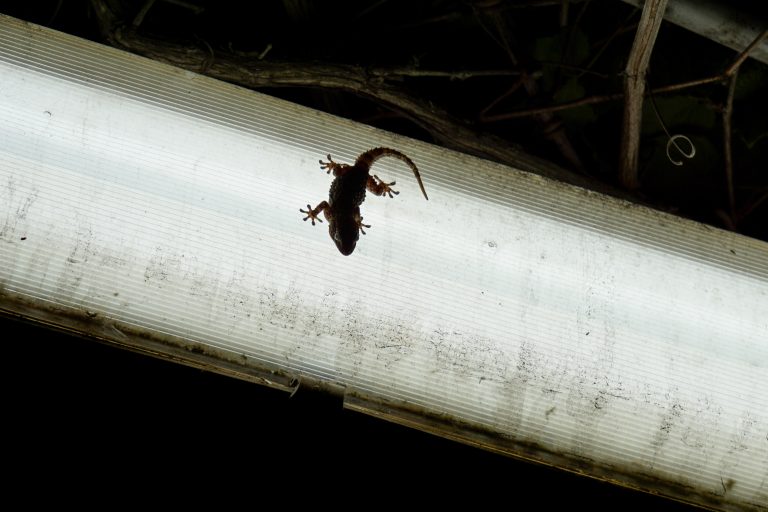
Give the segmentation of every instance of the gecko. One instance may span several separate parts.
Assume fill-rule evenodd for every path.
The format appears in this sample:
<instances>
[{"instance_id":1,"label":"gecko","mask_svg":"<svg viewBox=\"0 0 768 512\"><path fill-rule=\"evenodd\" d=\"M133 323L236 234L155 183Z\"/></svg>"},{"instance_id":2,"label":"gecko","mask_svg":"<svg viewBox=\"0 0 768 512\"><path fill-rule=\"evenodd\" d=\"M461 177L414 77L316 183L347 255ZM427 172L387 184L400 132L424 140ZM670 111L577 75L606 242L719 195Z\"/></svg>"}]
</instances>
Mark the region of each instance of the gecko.
<instances>
[{"instance_id":1,"label":"gecko","mask_svg":"<svg viewBox=\"0 0 768 512\"><path fill-rule=\"evenodd\" d=\"M313 227L316 221L322 222L318 215L322 212L328 222L329 234L339 251L344 255L350 255L354 250L360 234L366 235L364 228L371 228L369 224L363 224L363 218L360 213L360 206L365 199L366 189L377 196L387 195L391 198L400 193L391 188L396 182L386 183L375 175L370 175L370 168L379 159L386 156L394 157L406 163L414 173L424 197L428 200L418 169L412 160L400 151L383 147L378 147L360 154L353 165L334 162L329 153L327 162L320 160L321 170L327 170L327 174L333 173L334 179L330 187L328 200L320 203L313 209L309 203L306 210L300 209L301 213L308 214L303 220L311 219Z\"/></svg>"}]
</instances>

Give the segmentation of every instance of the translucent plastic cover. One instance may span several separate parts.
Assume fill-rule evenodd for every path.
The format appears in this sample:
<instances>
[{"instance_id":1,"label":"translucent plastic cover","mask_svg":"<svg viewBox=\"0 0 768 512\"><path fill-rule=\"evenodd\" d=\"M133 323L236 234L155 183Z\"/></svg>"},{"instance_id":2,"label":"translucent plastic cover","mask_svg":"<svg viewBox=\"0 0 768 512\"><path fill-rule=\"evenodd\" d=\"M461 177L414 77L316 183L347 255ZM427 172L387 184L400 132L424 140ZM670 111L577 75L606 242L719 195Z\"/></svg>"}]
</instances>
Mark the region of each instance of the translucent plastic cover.
<instances>
[{"instance_id":1,"label":"translucent plastic cover","mask_svg":"<svg viewBox=\"0 0 768 512\"><path fill-rule=\"evenodd\" d=\"M0 309L87 331L128 347L152 338L154 350L230 372L257 370L283 384L302 379L343 390L355 407L495 449L711 506L767 510L768 498L768 245L763 243L340 119L68 36L0 17ZM330 153L337 162L351 163L365 149L387 146L406 153L419 167L430 201L424 199L408 166L388 157L376 162L374 172L401 193L392 199L369 195L360 208L368 228L351 256L340 255L323 223L313 227L298 210L327 199L331 179L317 162Z\"/></svg>"}]
</instances>

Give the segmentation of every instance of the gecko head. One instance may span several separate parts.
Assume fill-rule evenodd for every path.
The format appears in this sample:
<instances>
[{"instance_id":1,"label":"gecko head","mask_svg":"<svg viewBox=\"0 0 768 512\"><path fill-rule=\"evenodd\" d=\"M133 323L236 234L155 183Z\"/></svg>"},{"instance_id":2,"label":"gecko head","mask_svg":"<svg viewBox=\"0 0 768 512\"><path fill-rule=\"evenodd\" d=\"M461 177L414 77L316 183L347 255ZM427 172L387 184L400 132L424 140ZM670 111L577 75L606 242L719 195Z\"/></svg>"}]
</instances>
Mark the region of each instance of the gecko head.
<instances>
[{"instance_id":1,"label":"gecko head","mask_svg":"<svg viewBox=\"0 0 768 512\"><path fill-rule=\"evenodd\" d=\"M348 218L336 219L336 222L329 222L329 233L339 251L344 255L349 255L354 251L359 235L360 228L357 222L353 217Z\"/></svg>"}]
</instances>

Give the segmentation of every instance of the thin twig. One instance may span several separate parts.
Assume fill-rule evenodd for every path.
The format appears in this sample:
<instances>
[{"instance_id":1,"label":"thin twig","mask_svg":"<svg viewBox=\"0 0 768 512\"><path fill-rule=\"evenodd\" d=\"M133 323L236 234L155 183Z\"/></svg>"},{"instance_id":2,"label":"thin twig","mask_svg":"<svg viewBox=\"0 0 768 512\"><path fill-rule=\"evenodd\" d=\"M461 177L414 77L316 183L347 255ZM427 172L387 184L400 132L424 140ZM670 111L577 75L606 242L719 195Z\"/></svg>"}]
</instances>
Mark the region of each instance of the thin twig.
<instances>
[{"instance_id":1,"label":"thin twig","mask_svg":"<svg viewBox=\"0 0 768 512\"><path fill-rule=\"evenodd\" d=\"M482 110L478 116L480 120L484 120L485 113L493 108L502 101L520 89L523 85L522 80L522 77L514 82L510 88L502 94L496 98Z\"/></svg>"},{"instance_id":2,"label":"thin twig","mask_svg":"<svg viewBox=\"0 0 768 512\"><path fill-rule=\"evenodd\" d=\"M234 48L232 42L229 42L227 47L230 52L234 55L241 57L248 58L254 58L260 60L264 59L268 53L272 50L273 46L272 43L268 43L263 50L255 51L241 51Z\"/></svg>"},{"instance_id":3,"label":"thin twig","mask_svg":"<svg viewBox=\"0 0 768 512\"><path fill-rule=\"evenodd\" d=\"M376 10L383 5L386 4L386 0L379 0L371 5L365 7L359 12L355 15L355 19L359 19L363 18L367 16L372 12Z\"/></svg>"},{"instance_id":4,"label":"thin twig","mask_svg":"<svg viewBox=\"0 0 768 512\"><path fill-rule=\"evenodd\" d=\"M611 35L603 41L596 43L599 47L585 67L587 69L591 69L615 39L626 32L636 30L638 24L634 23L628 24L635 15L636 11L633 11Z\"/></svg>"},{"instance_id":5,"label":"thin twig","mask_svg":"<svg viewBox=\"0 0 768 512\"><path fill-rule=\"evenodd\" d=\"M734 189L733 176L732 145L732 123L733 103L735 88L738 76L738 66L730 77L727 97L724 109L722 114L723 122L723 143L725 172L727 185L729 213L734 224L738 221L734 218L736 209Z\"/></svg>"},{"instance_id":6,"label":"thin twig","mask_svg":"<svg viewBox=\"0 0 768 512\"><path fill-rule=\"evenodd\" d=\"M207 71L215 60L215 53L211 45L204 39L197 37L197 39L203 43L206 47L208 51L208 55L206 57L200 65L200 69L196 72L198 72L205 75Z\"/></svg>"},{"instance_id":7,"label":"thin twig","mask_svg":"<svg viewBox=\"0 0 768 512\"><path fill-rule=\"evenodd\" d=\"M731 65L723 72L723 77L729 79L728 86L728 91L724 108L722 112L723 126L723 145L725 172L728 196L729 213L732 224L736 225L741 219L737 217L735 196L734 192L732 146L732 126L733 104L738 74L741 64L745 61L749 54L768 34L768 29L759 34L755 39L745 50L741 52Z\"/></svg>"},{"instance_id":8,"label":"thin twig","mask_svg":"<svg viewBox=\"0 0 768 512\"><path fill-rule=\"evenodd\" d=\"M737 217L739 221L742 221L754 212L763 202L768 201L768 191L762 193L762 195L758 197L758 199L749 203L745 206L737 213Z\"/></svg>"},{"instance_id":9,"label":"thin twig","mask_svg":"<svg viewBox=\"0 0 768 512\"><path fill-rule=\"evenodd\" d=\"M527 117L547 113L553 113L558 111L567 110L583 106L618 100L624 97L624 93L614 93L616 94L592 96L569 102L553 105L523 109L515 111L492 115L483 115L480 120L487 123Z\"/></svg>"},{"instance_id":10,"label":"thin twig","mask_svg":"<svg viewBox=\"0 0 768 512\"><path fill-rule=\"evenodd\" d=\"M51 26L58 15L62 6L64 0L58 0L54 9L46 24L47 26Z\"/></svg>"},{"instance_id":11,"label":"thin twig","mask_svg":"<svg viewBox=\"0 0 768 512\"><path fill-rule=\"evenodd\" d=\"M624 97L623 92L603 95L595 95L564 103L542 107L537 107L481 117L481 122L495 122L526 117L547 112L554 112L571 109L583 106L597 104L619 100ZM746 51L740 54L726 70L717 75L659 87L646 92L646 95L651 94L657 95L724 81L733 73L732 69L737 69L749 55ZM750 45L748 49L754 49L761 40L768 36L768 30L759 35Z\"/></svg>"},{"instance_id":12,"label":"thin twig","mask_svg":"<svg viewBox=\"0 0 768 512\"><path fill-rule=\"evenodd\" d=\"M411 94L391 82L371 75L370 70L358 66L311 63L283 63L240 58L236 55L220 53L212 60L210 52L195 45L181 45L144 36L122 23L105 0L91 0L99 27L105 40L113 46L190 71L200 72L201 64L205 66L203 72L207 76L253 89L262 88L296 87L326 89L348 92L386 105L421 127L437 141L447 147L509 165L557 180L620 197L628 197L626 193L591 178L574 173L543 159L530 155L499 137L479 132L423 98Z\"/></svg>"},{"instance_id":13,"label":"thin twig","mask_svg":"<svg viewBox=\"0 0 768 512\"><path fill-rule=\"evenodd\" d=\"M570 166L581 173L585 173L585 168L576 150L570 141L562 123L554 117L552 113L546 112L533 115L534 120L543 134L550 140ZM479 24L488 34L507 54L513 67L520 68L519 61L516 54L513 50L509 35L513 33L506 18L493 11L489 11L484 14L493 23L493 31L487 27L483 21L483 12L476 10L476 17ZM535 98L538 94L539 87L537 82L532 75L524 72L521 76L522 84L528 95Z\"/></svg>"},{"instance_id":14,"label":"thin twig","mask_svg":"<svg viewBox=\"0 0 768 512\"><path fill-rule=\"evenodd\" d=\"M624 187L631 190L639 187L638 170L642 109L645 93L646 75L652 51L663 17L666 8L667 0L647 0L644 5L634 42L630 53L625 71L624 88L624 114L622 126L622 135L619 159L619 179Z\"/></svg>"},{"instance_id":15,"label":"thin twig","mask_svg":"<svg viewBox=\"0 0 768 512\"><path fill-rule=\"evenodd\" d=\"M397 68L377 68L370 71L372 75L386 78L392 76L425 77L448 78L452 80L464 80L472 78L485 77L508 76L520 76L522 72L508 69L494 70L456 71L447 71L420 69L409 67L399 67Z\"/></svg>"},{"instance_id":16,"label":"thin twig","mask_svg":"<svg viewBox=\"0 0 768 512\"><path fill-rule=\"evenodd\" d=\"M189 10L194 14L201 14L205 12L205 8L183 0L163 0L165 3L178 6Z\"/></svg>"},{"instance_id":17,"label":"thin twig","mask_svg":"<svg viewBox=\"0 0 768 512\"><path fill-rule=\"evenodd\" d=\"M194 14L198 15L205 11L205 7L200 6L192 4L192 3L181 0L162 0L169 4L175 5L189 10L193 12Z\"/></svg>"},{"instance_id":18,"label":"thin twig","mask_svg":"<svg viewBox=\"0 0 768 512\"><path fill-rule=\"evenodd\" d=\"M560 15L559 25L562 29L568 25L569 4L569 0L561 0Z\"/></svg>"},{"instance_id":19,"label":"thin twig","mask_svg":"<svg viewBox=\"0 0 768 512\"><path fill-rule=\"evenodd\" d=\"M155 0L146 0L144 4L135 17L132 24L134 28L138 28L142 23L144 18L150 9L151 9L155 2Z\"/></svg>"},{"instance_id":20,"label":"thin twig","mask_svg":"<svg viewBox=\"0 0 768 512\"><path fill-rule=\"evenodd\" d=\"M575 77L580 77L587 74L598 77L603 79L607 79L611 77L611 75L592 70L584 67L575 65L567 64L560 62L556 62L543 60L538 62L543 66L550 66L565 70L579 72Z\"/></svg>"},{"instance_id":21,"label":"thin twig","mask_svg":"<svg viewBox=\"0 0 768 512\"><path fill-rule=\"evenodd\" d=\"M561 6L563 0L517 0L513 2L506 2L502 3L502 11L506 10L521 9L545 7ZM585 0L570 0L569 4L577 4L582 2Z\"/></svg>"},{"instance_id":22,"label":"thin twig","mask_svg":"<svg viewBox=\"0 0 768 512\"><path fill-rule=\"evenodd\" d=\"M743 51L739 55L729 67L725 71L723 75L726 77L728 77L736 73L741 65L746 59L754 48L766 37L768 36L768 29L766 29L753 40L753 42Z\"/></svg>"},{"instance_id":23,"label":"thin twig","mask_svg":"<svg viewBox=\"0 0 768 512\"><path fill-rule=\"evenodd\" d=\"M688 81L676 84L673 84L656 88L652 90L653 94L658 94L676 91L722 81L724 79L724 75L718 75L716 76Z\"/></svg>"}]
</instances>

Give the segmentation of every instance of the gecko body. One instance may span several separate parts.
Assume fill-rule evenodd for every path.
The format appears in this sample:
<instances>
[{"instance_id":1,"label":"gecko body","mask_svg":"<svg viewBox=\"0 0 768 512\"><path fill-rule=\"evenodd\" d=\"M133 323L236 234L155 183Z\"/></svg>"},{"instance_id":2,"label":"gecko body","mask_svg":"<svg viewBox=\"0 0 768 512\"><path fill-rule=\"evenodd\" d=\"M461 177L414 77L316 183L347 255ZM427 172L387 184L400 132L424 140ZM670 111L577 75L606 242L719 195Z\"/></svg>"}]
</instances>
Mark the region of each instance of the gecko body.
<instances>
[{"instance_id":1,"label":"gecko body","mask_svg":"<svg viewBox=\"0 0 768 512\"><path fill-rule=\"evenodd\" d=\"M308 203L307 210L299 209L307 215L303 220L311 219L313 226L315 221L322 222L318 215L322 212L328 223L329 234L340 252L344 255L349 255L354 251L360 233L365 234L364 228L370 228L370 226L362 223L363 218L360 214L360 206L365 199L366 190L378 196L387 195L391 198L399 193L391 188L396 182L385 183L378 176L369 174L371 167L379 159L386 156L394 157L406 163L414 173L424 197L428 200L418 169L411 159L401 152L390 148L378 147L365 152L358 157L353 165L337 163L328 155L328 163L320 160L321 168L329 173L333 172L334 179L330 187L328 200L318 204L314 209Z\"/></svg>"}]
</instances>

